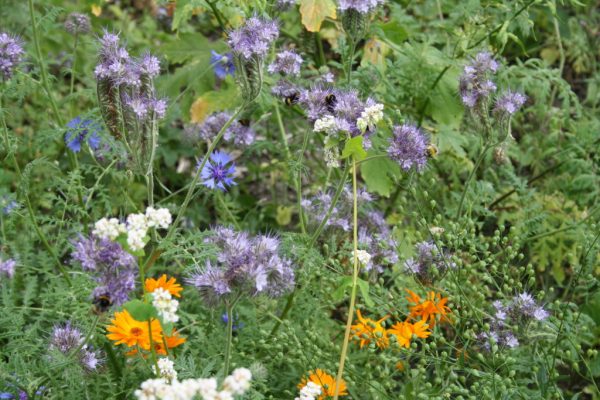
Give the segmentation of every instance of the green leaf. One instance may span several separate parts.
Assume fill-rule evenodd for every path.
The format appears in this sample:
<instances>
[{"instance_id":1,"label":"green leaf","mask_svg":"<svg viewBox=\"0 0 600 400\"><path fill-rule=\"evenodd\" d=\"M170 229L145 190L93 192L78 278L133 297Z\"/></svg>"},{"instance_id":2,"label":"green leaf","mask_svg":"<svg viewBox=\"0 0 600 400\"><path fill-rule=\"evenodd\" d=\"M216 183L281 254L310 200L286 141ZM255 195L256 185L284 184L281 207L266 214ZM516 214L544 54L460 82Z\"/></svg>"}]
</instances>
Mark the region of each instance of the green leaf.
<instances>
[{"instance_id":1,"label":"green leaf","mask_svg":"<svg viewBox=\"0 0 600 400\"><path fill-rule=\"evenodd\" d=\"M459 68L450 68L444 75L431 95L429 101L427 112L434 120L442 125L457 129L460 127L464 112L464 108L457 95L460 72Z\"/></svg>"},{"instance_id":2,"label":"green leaf","mask_svg":"<svg viewBox=\"0 0 600 400\"><path fill-rule=\"evenodd\" d=\"M356 161L359 161L366 158L367 153L363 147L363 136L356 136L346 141L341 157L343 159L348 157L353 156Z\"/></svg>"},{"instance_id":3,"label":"green leaf","mask_svg":"<svg viewBox=\"0 0 600 400\"><path fill-rule=\"evenodd\" d=\"M208 40L203 36L197 33L187 33L185 34L181 34L176 40L165 43L160 49L162 53L171 63L182 63L191 59L198 59L198 57L206 59L210 57L210 51L212 47L209 44Z\"/></svg>"},{"instance_id":4,"label":"green leaf","mask_svg":"<svg viewBox=\"0 0 600 400\"><path fill-rule=\"evenodd\" d=\"M409 35L407 30L397 21L392 20L392 21L383 24L379 24L374 28L380 28L383 36L390 41L396 44L401 44L407 39Z\"/></svg>"},{"instance_id":5,"label":"green leaf","mask_svg":"<svg viewBox=\"0 0 600 400\"><path fill-rule=\"evenodd\" d=\"M358 282L357 280L358 287L367 306L370 307L374 306L374 303L370 297L369 292L369 283L366 281L359 278L358 277Z\"/></svg>"},{"instance_id":6,"label":"green leaf","mask_svg":"<svg viewBox=\"0 0 600 400\"><path fill-rule=\"evenodd\" d=\"M336 289L332 294L332 297L334 301L340 301L344 298L347 287L348 288L352 286L352 276L345 276L341 278L339 286Z\"/></svg>"},{"instance_id":7,"label":"green leaf","mask_svg":"<svg viewBox=\"0 0 600 400\"><path fill-rule=\"evenodd\" d=\"M382 196L388 197L390 194L394 186L393 176L399 178L402 173L398 164L386 157L379 157L365 162L361 164L361 174L367 185L368 190L371 192L375 192ZM372 156L377 154L369 152L368 155Z\"/></svg>"},{"instance_id":8,"label":"green leaf","mask_svg":"<svg viewBox=\"0 0 600 400\"><path fill-rule=\"evenodd\" d=\"M149 303L145 303L139 299L135 299L125 303L123 307L128 311L135 320L140 321L146 321L153 317L157 317L157 313L155 308Z\"/></svg>"}]
</instances>

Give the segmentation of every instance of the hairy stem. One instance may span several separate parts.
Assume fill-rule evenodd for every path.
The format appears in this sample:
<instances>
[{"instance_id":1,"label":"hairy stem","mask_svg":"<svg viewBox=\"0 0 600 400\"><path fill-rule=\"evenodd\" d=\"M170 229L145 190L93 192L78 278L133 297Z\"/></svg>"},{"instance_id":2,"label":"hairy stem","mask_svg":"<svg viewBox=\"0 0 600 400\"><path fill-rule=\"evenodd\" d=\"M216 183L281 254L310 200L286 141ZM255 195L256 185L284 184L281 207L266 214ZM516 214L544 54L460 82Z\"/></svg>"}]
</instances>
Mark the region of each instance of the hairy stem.
<instances>
[{"instance_id":1,"label":"hairy stem","mask_svg":"<svg viewBox=\"0 0 600 400\"><path fill-rule=\"evenodd\" d=\"M298 162L299 167L297 173L295 185L296 185L297 203L301 232L306 235L306 223L305 218L302 207L302 170L301 166L303 161L304 153L307 147L309 136L308 132L304 134L304 139L302 148L298 158Z\"/></svg>"},{"instance_id":2,"label":"hairy stem","mask_svg":"<svg viewBox=\"0 0 600 400\"><path fill-rule=\"evenodd\" d=\"M462 192L460 201L456 216L456 219L459 219L461 216L465 198L471 181L475 175L476 171L477 171L479 166L483 160L487 152L491 146L489 145L484 145L479 155L473 168L470 172L466 181Z\"/></svg>"},{"instance_id":3,"label":"hairy stem","mask_svg":"<svg viewBox=\"0 0 600 400\"><path fill-rule=\"evenodd\" d=\"M344 337L336 380L334 395L334 400L337 400L339 396L339 389L341 385L348 348L357 292L359 267L358 262L358 228L357 183L356 168L357 170L356 160L353 158L352 170L353 192L353 275L350 302Z\"/></svg>"},{"instance_id":4,"label":"hairy stem","mask_svg":"<svg viewBox=\"0 0 600 400\"><path fill-rule=\"evenodd\" d=\"M71 69L70 88L70 95L72 95L74 90L75 72L77 57L77 50L79 38L79 34L77 32L75 35L73 51L73 57Z\"/></svg>"},{"instance_id":5,"label":"hairy stem","mask_svg":"<svg viewBox=\"0 0 600 400\"><path fill-rule=\"evenodd\" d=\"M233 310L235 305L234 303L230 304L228 303L226 306L226 311L228 320L227 323L226 342L224 362L224 376L227 376L229 373L231 354L232 349L233 329Z\"/></svg>"}]
</instances>

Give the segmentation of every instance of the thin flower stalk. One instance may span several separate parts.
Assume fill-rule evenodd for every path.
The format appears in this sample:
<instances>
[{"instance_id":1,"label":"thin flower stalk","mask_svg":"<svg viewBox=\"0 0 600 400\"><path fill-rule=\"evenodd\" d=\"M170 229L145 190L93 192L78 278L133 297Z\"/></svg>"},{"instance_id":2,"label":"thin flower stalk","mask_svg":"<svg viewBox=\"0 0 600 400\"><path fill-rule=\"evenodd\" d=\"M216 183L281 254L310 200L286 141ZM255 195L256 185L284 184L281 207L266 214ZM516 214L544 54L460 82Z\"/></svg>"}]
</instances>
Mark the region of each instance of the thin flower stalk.
<instances>
[{"instance_id":1,"label":"thin flower stalk","mask_svg":"<svg viewBox=\"0 0 600 400\"><path fill-rule=\"evenodd\" d=\"M343 380L344 367L349 343L350 336L354 313L358 282L359 265L358 260L358 220L357 173L356 175L357 164L355 159L353 159L352 166L353 194L353 275L350 302L344 337L336 380L336 387L334 396L334 400L337 400L340 394L339 389Z\"/></svg>"}]
</instances>

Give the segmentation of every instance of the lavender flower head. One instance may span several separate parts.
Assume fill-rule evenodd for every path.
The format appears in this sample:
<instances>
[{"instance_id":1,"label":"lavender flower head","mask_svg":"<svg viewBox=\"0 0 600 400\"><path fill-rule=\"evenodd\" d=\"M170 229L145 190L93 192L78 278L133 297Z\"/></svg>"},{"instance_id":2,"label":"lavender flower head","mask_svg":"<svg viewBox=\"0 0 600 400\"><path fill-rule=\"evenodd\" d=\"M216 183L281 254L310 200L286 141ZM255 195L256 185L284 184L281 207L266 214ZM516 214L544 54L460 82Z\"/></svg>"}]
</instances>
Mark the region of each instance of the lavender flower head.
<instances>
[{"instance_id":1,"label":"lavender flower head","mask_svg":"<svg viewBox=\"0 0 600 400\"><path fill-rule=\"evenodd\" d=\"M202 184L211 189L218 189L224 191L230 186L235 185L232 177L235 172L235 165L232 160L231 156L224 152L214 152L204 166L200 176L203 181Z\"/></svg>"},{"instance_id":2,"label":"lavender flower head","mask_svg":"<svg viewBox=\"0 0 600 400\"><path fill-rule=\"evenodd\" d=\"M202 124L194 124L186 127L186 133L191 139L212 140L216 137L219 132L231 117L231 113L223 112L214 113L207 117ZM252 144L256 137L256 132L249 126L244 125L238 121L234 121L229 126L224 133L223 138L226 142L232 143L237 146L246 146Z\"/></svg>"},{"instance_id":3,"label":"lavender flower head","mask_svg":"<svg viewBox=\"0 0 600 400\"><path fill-rule=\"evenodd\" d=\"M10 215L14 210L19 208L20 206L19 204L12 195L5 195L0 197L0 209L3 215Z\"/></svg>"},{"instance_id":4,"label":"lavender flower head","mask_svg":"<svg viewBox=\"0 0 600 400\"><path fill-rule=\"evenodd\" d=\"M275 21L265 19L255 16L253 16L246 21L244 25L230 33L228 42L233 52L238 54L247 60L253 57L263 58L266 54L271 44L279 35L279 28Z\"/></svg>"},{"instance_id":5,"label":"lavender flower head","mask_svg":"<svg viewBox=\"0 0 600 400\"><path fill-rule=\"evenodd\" d=\"M225 79L227 75L233 76L235 72L235 67L233 61L233 57L232 53L227 53L222 55L212 50L211 51L211 63L213 66L216 77L221 80Z\"/></svg>"},{"instance_id":6,"label":"lavender flower head","mask_svg":"<svg viewBox=\"0 0 600 400\"><path fill-rule=\"evenodd\" d=\"M461 99L464 105L470 108L475 108L489 98L491 94L496 90L496 85L488 78L498 70L498 64L493 58L491 54L487 52L482 52L477 54L470 64L465 66L459 82L459 87Z\"/></svg>"},{"instance_id":7,"label":"lavender flower head","mask_svg":"<svg viewBox=\"0 0 600 400\"><path fill-rule=\"evenodd\" d=\"M403 170L407 171L413 168L418 171L422 171L426 164L427 160L427 148L429 144L428 138L416 126L405 124L393 127L393 133L388 150L388 155L400 165Z\"/></svg>"},{"instance_id":8,"label":"lavender flower head","mask_svg":"<svg viewBox=\"0 0 600 400\"><path fill-rule=\"evenodd\" d=\"M81 116L77 116L68 123L67 124L68 129L65 134L65 141L66 145L72 152L76 153L80 152L83 144L87 142L87 143L92 150L96 150L100 145L100 137L97 135L100 130L100 126L92 120L88 119L83 120Z\"/></svg>"},{"instance_id":9,"label":"lavender flower head","mask_svg":"<svg viewBox=\"0 0 600 400\"><path fill-rule=\"evenodd\" d=\"M64 27L66 31L73 35L86 34L90 32L91 28L91 24L89 16L81 13L74 12L69 14L64 23Z\"/></svg>"},{"instance_id":10,"label":"lavender flower head","mask_svg":"<svg viewBox=\"0 0 600 400\"><path fill-rule=\"evenodd\" d=\"M8 277L8 278L12 278L14 276L16 264L17 264L15 260L13 259L1 260L0 258L0 275L4 275Z\"/></svg>"},{"instance_id":11,"label":"lavender flower head","mask_svg":"<svg viewBox=\"0 0 600 400\"><path fill-rule=\"evenodd\" d=\"M517 92L513 92L509 90L498 98L495 105L494 112L499 115L504 116L511 116L515 113L526 103L527 97L521 93Z\"/></svg>"},{"instance_id":12,"label":"lavender flower head","mask_svg":"<svg viewBox=\"0 0 600 400\"><path fill-rule=\"evenodd\" d=\"M316 120L334 112L333 105L334 92L330 89L320 85L316 85L308 89L305 89L300 92L298 101L304 109L308 119L312 122L316 121Z\"/></svg>"},{"instance_id":13,"label":"lavender flower head","mask_svg":"<svg viewBox=\"0 0 600 400\"><path fill-rule=\"evenodd\" d=\"M448 267L453 269L456 265L449 260L446 254L441 253L433 242L427 241L416 243L416 258L410 258L405 263L405 269L414 274L420 279L427 282L431 280L434 270L443 273Z\"/></svg>"},{"instance_id":14,"label":"lavender flower head","mask_svg":"<svg viewBox=\"0 0 600 400\"><path fill-rule=\"evenodd\" d=\"M378 5L383 4L385 0L339 0L339 7L341 11L354 10L362 14L366 14L375 9Z\"/></svg>"},{"instance_id":15,"label":"lavender flower head","mask_svg":"<svg viewBox=\"0 0 600 400\"><path fill-rule=\"evenodd\" d=\"M187 282L198 289L205 301L210 305L216 305L229 296L243 295L252 296L263 294L270 296L280 296L291 289L294 285L294 271L290 260L284 258L279 255L280 242L276 237L261 235L251 237L247 232L237 232L225 227L216 227L214 233L205 241L218 247L218 255L216 260L208 260L203 268L199 268L190 275Z\"/></svg>"},{"instance_id":16,"label":"lavender flower head","mask_svg":"<svg viewBox=\"0 0 600 400\"><path fill-rule=\"evenodd\" d=\"M120 244L106 239L99 239L93 236L86 238L82 236L73 242L75 248L71 255L72 259L80 264L84 271L89 271L97 283L97 286L92 293L92 297L96 300L102 297L109 297L111 304L120 305L124 303L129 299L129 293L135 289L135 281L138 269L136 259L122 248Z\"/></svg>"},{"instance_id":17,"label":"lavender flower head","mask_svg":"<svg viewBox=\"0 0 600 400\"><path fill-rule=\"evenodd\" d=\"M289 75L298 76L300 72L301 65L303 61L302 57L292 50L286 50L288 51L283 51L277 54L274 62L268 66L269 73L280 73L284 75Z\"/></svg>"},{"instance_id":18,"label":"lavender flower head","mask_svg":"<svg viewBox=\"0 0 600 400\"><path fill-rule=\"evenodd\" d=\"M15 68L21 63L23 54L24 54L23 43L20 37L8 34L4 32L0 32L0 75L3 80L8 80L11 78Z\"/></svg>"},{"instance_id":19,"label":"lavender flower head","mask_svg":"<svg viewBox=\"0 0 600 400\"><path fill-rule=\"evenodd\" d=\"M50 349L58 351L66 356L71 356L72 351L78 351L77 359L81 366L88 371L93 371L100 365L99 353L89 348L87 344L82 345L84 342L85 338L81 331L77 328L72 326L70 322L65 323L67 324L54 326L50 339Z\"/></svg>"}]
</instances>

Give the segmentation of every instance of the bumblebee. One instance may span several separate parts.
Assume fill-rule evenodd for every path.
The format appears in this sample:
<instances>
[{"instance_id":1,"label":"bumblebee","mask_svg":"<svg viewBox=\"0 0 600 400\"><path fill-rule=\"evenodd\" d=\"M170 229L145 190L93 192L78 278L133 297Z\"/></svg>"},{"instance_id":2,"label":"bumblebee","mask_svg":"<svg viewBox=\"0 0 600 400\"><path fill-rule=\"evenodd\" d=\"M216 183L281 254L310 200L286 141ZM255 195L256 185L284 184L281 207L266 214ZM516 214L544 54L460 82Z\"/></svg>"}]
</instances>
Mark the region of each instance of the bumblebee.
<instances>
[{"instance_id":1,"label":"bumblebee","mask_svg":"<svg viewBox=\"0 0 600 400\"><path fill-rule=\"evenodd\" d=\"M298 92L294 92L284 98L284 101L286 105L290 106L296 104L298 101L300 96Z\"/></svg>"},{"instance_id":2,"label":"bumblebee","mask_svg":"<svg viewBox=\"0 0 600 400\"><path fill-rule=\"evenodd\" d=\"M248 119L239 119L238 121L241 125L245 127L249 127L250 125L250 120Z\"/></svg>"},{"instance_id":3,"label":"bumblebee","mask_svg":"<svg viewBox=\"0 0 600 400\"><path fill-rule=\"evenodd\" d=\"M107 312L112 305L113 303L112 299L107 295L101 295L96 297L95 297L92 302L93 306L93 312L98 315Z\"/></svg>"},{"instance_id":4,"label":"bumblebee","mask_svg":"<svg viewBox=\"0 0 600 400\"><path fill-rule=\"evenodd\" d=\"M429 144L431 145L427 146L427 153L430 158L432 158L436 157L439 151L438 148L433 144Z\"/></svg>"},{"instance_id":5,"label":"bumblebee","mask_svg":"<svg viewBox=\"0 0 600 400\"><path fill-rule=\"evenodd\" d=\"M335 95L333 94L328 94L325 98L325 102L328 112L333 113L335 110L335 106L337 102L337 99Z\"/></svg>"}]
</instances>

